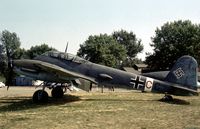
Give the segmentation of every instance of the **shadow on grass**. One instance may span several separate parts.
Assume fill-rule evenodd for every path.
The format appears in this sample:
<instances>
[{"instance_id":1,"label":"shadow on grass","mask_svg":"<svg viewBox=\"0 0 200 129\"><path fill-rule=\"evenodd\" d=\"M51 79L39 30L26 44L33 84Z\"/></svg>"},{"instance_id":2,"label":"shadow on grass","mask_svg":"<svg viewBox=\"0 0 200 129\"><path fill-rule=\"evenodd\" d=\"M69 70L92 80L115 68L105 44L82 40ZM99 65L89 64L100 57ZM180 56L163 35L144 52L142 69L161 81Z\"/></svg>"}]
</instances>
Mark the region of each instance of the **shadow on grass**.
<instances>
[{"instance_id":1,"label":"shadow on grass","mask_svg":"<svg viewBox=\"0 0 200 129\"><path fill-rule=\"evenodd\" d=\"M105 98L99 99L94 99L96 98L92 99L84 99L81 101L108 101L123 102L121 101L126 102L154 102L158 101L171 104L182 105L190 105L190 103L184 100L178 99L173 99L173 101L167 101L161 100L163 99L158 100L144 99L146 100L140 99L103 99Z\"/></svg>"},{"instance_id":2,"label":"shadow on grass","mask_svg":"<svg viewBox=\"0 0 200 129\"><path fill-rule=\"evenodd\" d=\"M100 99L96 98L90 98L82 99L78 96L70 95L65 95L64 98L60 99L56 99L51 97L49 97L49 99L48 103L42 103L38 104L34 103L33 104L32 97L24 97L26 96L16 97L0 98L0 114L1 112L14 111L18 111L25 110L33 108L48 107L46 106L62 105L68 103L74 102L77 101L105 101L122 102L153 102L158 101L167 103L171 104L184 105L189 105L190 103L184 100L176 99L175 99L172 101L163 101L162 99L160 100L151 100L133 99L117 99L109 98L111 99L105 98Z\"/></svg>"},{"instance_id":3,"label":"shadow on grass","mask_svg":"<svg viewBox=\"0 0 200 129\"><path fill-rule=\"evenodd\" d=\"M151 102L156 101L158 100L149 100L135 99L111 99L113 98L109 99L104 98L100 99L94 99L96 98L92 99L82 99L82 101L108 101L119 102L123 102L121 101L126 102L145 102L146 101L147 102Z\"/></svg>"},{"instance_id":4,"label":"shadow on grass","mask_svg":"<svg viewBox=\"0 0 200 129\"><path fill-rule=\"evenodd\" d=\"M55 99L51 97L49 97L49 101L46 103L42 103L38 104L37 102L37 104L32 101L32 97L14 97L4 98L0 98L0 112L14 111L18 111L25 110L33 108L38 108L47 106L60 105L73 102L78 101L80 101L81 100L79 96L67 95L65 95L64 98L60 99Z\"/></svg>"},{"instance_id":5,"label":"shadow on grass","mask_svg":"<svg viewBox=\"0 0 200 129\"><path fill-rule=\"evenodd\" d=\"M188 102L184 100L174 98L174 99L170 101L166 101L162 99L161 99L157 101L164 102L170 104L183 105L190 105L190 102Z\"/></svg>"}]
</instances>

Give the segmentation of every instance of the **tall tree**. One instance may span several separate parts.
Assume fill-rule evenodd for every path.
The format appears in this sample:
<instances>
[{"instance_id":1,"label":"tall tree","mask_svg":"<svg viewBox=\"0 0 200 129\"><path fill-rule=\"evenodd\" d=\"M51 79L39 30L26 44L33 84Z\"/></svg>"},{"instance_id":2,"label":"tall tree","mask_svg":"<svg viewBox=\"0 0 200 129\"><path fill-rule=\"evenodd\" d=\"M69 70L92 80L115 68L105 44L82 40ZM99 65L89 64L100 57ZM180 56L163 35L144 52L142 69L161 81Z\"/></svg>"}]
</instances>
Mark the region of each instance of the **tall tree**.
<instances>
[{"instance_id":1,"label":"tall tree","mask_svg":"<svg viewBox=\"0 0 200 129\"><path fill-rule=\"evenodd\" d=\"M20 40L16 33L12 33L6 30L4 30L1 35L0 38L2 50L1 52L3 52L0 54L4 54L5 51L6 58L5 62L7 62L7 68L3 71L5 71L4 74L6 78L6 84L8 85L12 85L13 72L12 69L12 65L11 61L13 57L14 58L16 54L18 49L20 49Z\"/></svg>"},{"instance_id":2,"label":"tall tree","mask_svg":"<svg viewBox=\"0 0 200 129\"><path fill-rule=\"evenodd\" d=\"M112 35L115 40L119 43L125 46L126 50L127 50L127 54L128 58L132 59L135 58L138 53L142 52L143 48L143 46L140 39L137 39L135 34L132 32L128 32L124 30L122 30L118 31L113 32L113 34Z\"/></svg>"},{"instance_id":3,"label":"tall tree","mask_svg":"<svg viewBox=\"0 0 200 129\"><path fill-rule=\"evenodd\" d=\"M7 65L6 63L6 59L5 52L3 48L3 46L1 43L0 48L0 67L1 65L0 70L0 75L4 75L5 70Z\"/></svg>"},{"instance_id":4,"label":"tall tree","mask_svg":"<svg viewBox=\"0 0 200 129\"><path fill-rule=\"evenodd\" d=\"M126 57L126 50L122 44L117 43L115 39L113 39L113 37L106 34L99 34L101 35L89 36L89 37L84 43L80 45L80 49L78 51L77 55L78 55L92 62L101 64L113 67L117 67L118 64L119 66L120 61L124 60Z\"/></svg>"},{"instance_id":5,"label":"tall tree","mask_svg":"<svg viewBox=\"0 0 200 129\"><path fill-rule=\"evenodd\" d=\"M42 54L48 51L55 50L57 49L50 47L46 44L42 44L40 45L33 46L28 50L27 50L26 54L26 58L28 58L32 59L37 56Z\"/></svg>"},{"instance_id":6,"label":"tall tree","mask_svg":"<svg viewBox=\"0 0 200 129\"><path fill-rule=\"evenodd\" d=\"M200 61L200 25L190 23L192 22L188 20L184 21L180 20L179 21L169 22L165 23L161 28L157 28L155 32L155 36L153 37L152 38L152 42L151 46L154 47L154 53L152 54L148 54L147 59L146 57L146 62L152 69L156 69L163 70L171 68L175 62L178 58L184 55L190 55L196 58L199 63Z\"/></svg>"}]
</instances>

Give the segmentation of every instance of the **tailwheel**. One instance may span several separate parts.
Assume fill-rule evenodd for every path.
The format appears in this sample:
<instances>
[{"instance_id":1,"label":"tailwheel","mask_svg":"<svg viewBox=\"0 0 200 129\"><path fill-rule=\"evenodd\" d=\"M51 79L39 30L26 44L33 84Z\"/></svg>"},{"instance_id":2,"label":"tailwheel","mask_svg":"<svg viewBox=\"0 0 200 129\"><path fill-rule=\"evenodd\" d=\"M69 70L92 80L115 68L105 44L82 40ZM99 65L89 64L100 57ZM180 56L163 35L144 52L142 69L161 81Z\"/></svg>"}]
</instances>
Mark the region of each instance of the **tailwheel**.
<instances>
[{"instance_id":1,"label":"tailwheel","mask_svg":"<svg viewBox=\"0 0 200 129\"><path fill-rule=\"evenodd\" d=\"M33 95L33 97L32 98L34 103L41 103L48 102L48 93L46 91L42 90L37 90Z\"/></svg>"},{"instance_id":2,"label":"tailwheel","mask_svg":"<svg viewBox=\"0 0 200 129\"><path fill-rule=\"evenodd\" d=\"M161 99L164 101L173 101L173 97L170 95L165 94L165 96Z\"/></svg>"},{"instance_id":3,"label":"tailwheel","mask_svg":"<svg viewBox=\"0 0 200 129\"><path fill-rule=\"evenodd\" d=\"M61 86L56 86L58 87L54 87L51 92L52 97L55 98L63 98L64 92Z\"/></svg>"}]
</instances>

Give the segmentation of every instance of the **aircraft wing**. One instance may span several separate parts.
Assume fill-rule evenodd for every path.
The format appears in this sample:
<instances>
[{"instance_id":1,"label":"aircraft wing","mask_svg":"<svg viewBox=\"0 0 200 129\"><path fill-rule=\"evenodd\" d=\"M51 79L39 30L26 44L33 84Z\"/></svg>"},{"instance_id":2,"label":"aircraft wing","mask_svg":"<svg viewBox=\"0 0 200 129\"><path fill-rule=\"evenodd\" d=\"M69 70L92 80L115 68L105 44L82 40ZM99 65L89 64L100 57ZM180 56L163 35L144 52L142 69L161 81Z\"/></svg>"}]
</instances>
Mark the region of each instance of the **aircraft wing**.
<instances>
[{"instance_id":1,"label":"aircraft wing","mask_svg":"<svg viewBox=\"0 0 200 129\"><path fill-rule=\"evenodd\" d=\"M22 60L14 60L13 62L14 66L15 66L27 69L32 70L36 72L44 71L48 73L52 73L57 75L65 77L80 78L90 81L94 83L97 83L94 79L83 75L78 73L73 72L63 68L56 65L41 61L37 60L33 60L26 59Z\"/></svg>"}]
</instances>

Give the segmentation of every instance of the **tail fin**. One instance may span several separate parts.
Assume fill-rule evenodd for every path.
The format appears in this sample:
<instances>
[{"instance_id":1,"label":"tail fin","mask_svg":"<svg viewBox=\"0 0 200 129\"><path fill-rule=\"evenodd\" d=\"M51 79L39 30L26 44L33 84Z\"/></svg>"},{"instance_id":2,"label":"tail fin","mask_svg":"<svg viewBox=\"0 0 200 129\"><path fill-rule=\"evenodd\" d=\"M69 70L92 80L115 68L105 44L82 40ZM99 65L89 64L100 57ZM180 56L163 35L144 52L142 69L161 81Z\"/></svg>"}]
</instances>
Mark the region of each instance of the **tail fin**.
<instances>
[{"instance_id":1,"label":"tail fin","mask_svg":"<svg viewBox=\"0 0 200 129\"><path fill-rule=\"evenodd\" d=\"M197 90L197 66L198 68L197 62L193 57L189 56L181 56L183 57L179 58L169 73L165 79L165 81L166 81L182 85L184 87L189 88L195 90Z\"/></svg>"}]
</instances>

